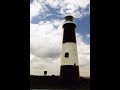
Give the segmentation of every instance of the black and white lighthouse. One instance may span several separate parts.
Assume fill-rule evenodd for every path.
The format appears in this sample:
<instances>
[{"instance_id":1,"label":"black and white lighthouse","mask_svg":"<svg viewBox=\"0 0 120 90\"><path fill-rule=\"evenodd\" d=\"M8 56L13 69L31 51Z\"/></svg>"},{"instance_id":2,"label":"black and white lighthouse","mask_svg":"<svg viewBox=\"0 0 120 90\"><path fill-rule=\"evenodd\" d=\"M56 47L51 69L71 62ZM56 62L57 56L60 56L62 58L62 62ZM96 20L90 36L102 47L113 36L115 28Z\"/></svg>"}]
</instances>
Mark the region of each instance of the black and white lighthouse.
<instances>
[{"instance_id":1,"label":"black and white lighthouse","mask_svg":"<svg viewBox=\"0 0 120 90\"><path fill-rule=\"evenodd\" d=\"M63 25L63 34L62 49L61 61L60 76L60 80L65 83L75 83L79 81L79 77L80 77L79 73L79 69L78 56L77 51L76 36L76 26L73 21L74 17L73 19L73 16L66 16L65 19L65 23Z\"/></svg>"}]
</instances>

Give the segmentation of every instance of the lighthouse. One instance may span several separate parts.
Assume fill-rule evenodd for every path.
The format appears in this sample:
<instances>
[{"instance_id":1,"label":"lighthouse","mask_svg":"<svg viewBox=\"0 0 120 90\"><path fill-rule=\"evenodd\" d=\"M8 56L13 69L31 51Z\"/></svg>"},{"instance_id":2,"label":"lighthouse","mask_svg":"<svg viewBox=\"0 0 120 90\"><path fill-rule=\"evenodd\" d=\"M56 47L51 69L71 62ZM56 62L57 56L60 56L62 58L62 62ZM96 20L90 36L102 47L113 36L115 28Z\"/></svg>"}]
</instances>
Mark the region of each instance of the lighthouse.
<instances>
[{"instance_id":1,"label":"lighthouse","mask_svg":"<svg viewBox=\"0 0 120 90\"><path fill-rule=\"evenodd\" d=\"M60 75L60 79L63 83L68 84L74 84L78 82L79 80L79 76L80 78L79 73L79 67L78 58L77 49L76 34L76 25L74 23L73 16L69 16L71 15L65 17L65 23L63 25L63 34L62 49L61 60Z\"/></svg>"}]
</instances>

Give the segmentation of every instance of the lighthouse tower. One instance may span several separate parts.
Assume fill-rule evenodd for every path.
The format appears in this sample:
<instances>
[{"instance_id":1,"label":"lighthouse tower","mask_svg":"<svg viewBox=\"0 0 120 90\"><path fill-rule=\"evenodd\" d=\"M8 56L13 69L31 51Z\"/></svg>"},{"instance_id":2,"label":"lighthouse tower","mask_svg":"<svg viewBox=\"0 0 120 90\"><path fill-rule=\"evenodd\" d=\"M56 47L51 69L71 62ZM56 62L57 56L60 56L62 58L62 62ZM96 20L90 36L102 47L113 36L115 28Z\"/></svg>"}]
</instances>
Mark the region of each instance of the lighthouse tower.
<instances>
[{"instance_id":1,"label":"lighthouse tower","mask_svg":"<svg viewBox=\"0 0 120 90\"><path fill-rule=\"evenodd\" d=\"M73 19L73 16L66 16L65 19L65 23L63 25L63 34L62 49L61 61L60 76L60 80L65 83L75 83L79 81L79 71L78 56L77 51L76 36L76 26L73 21L74 17Z\"/></svg>"}]
</instances>

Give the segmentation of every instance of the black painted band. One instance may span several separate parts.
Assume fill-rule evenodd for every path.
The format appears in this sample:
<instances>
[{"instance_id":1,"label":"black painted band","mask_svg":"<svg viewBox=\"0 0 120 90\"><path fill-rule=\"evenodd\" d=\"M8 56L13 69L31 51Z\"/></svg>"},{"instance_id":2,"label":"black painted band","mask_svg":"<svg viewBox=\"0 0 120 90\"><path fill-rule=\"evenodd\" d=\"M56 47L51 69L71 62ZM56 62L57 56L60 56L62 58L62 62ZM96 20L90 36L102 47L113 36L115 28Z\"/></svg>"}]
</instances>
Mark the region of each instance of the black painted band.
<instances>
[{"instance_id":1,"label":"black painted band","mask_svg":"<svg viewBox=\"0 0 120 90\"><path fill-rule=\"evenodd\" d=\"M80 77L79 72L79 66L69 65L63 65L65 66L61 66L60 75L60 79L62 82L69 83L71 82L72 83L78 82Z\"/></svg>"},{"instance_id":2,"label":"black painted band","mask_svg":"<svg viewBox=\"0 0 120 90\"><path fill-rule=\"evenodd\" d=\"M73 42L76 43L76 37L75 33L76 35L75 31L76 25L73 23L67 23L63 25L64 32L63 33L63 43L69 42Z\"/></svg>"}]
</instances>

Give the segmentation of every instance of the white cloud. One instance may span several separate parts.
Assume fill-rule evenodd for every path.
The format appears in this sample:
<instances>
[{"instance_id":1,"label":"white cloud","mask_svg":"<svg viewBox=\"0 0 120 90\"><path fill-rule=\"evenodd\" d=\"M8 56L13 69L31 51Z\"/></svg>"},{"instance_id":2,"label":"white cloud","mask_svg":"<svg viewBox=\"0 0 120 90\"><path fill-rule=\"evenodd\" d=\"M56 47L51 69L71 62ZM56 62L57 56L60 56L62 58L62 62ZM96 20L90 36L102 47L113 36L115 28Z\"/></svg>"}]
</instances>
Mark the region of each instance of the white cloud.
<instances>
[{"instance_id":1,"label":"white cloud","mask_svg":"<svg viewBox=\"0 0 120 90\"><path fill-rule=\"evenodd\" d=\"M49 12L48 14L48 9L45 4L44 1L45 0L39 0L41 1L38 0L34 0L33 3L30 3L30 21L31 21L33 17L38 15L41 14L44 16L48 16L51 14ZM40 16L40 18L41 18L41 17ZM42 18L43 18L43 17L42 16ZM44 17L44 18L45 18L46 17Z\"/></svg>"},{"instance_id":2,"label":"white cloud","mask_svg":"<svg viewBox=\"0 0 120 90\"><path fill-rule=\"evenodd\" d=\"M85 11L86 8L90 8L91 7L86 7L90 4L90 0L66 0L62 2L62 6L60 3L61 7L60 5L60 12L58 12L64 16L68 15L72 15L76 18L82 18L82 17L87 15L85 14L89 14L89 11Z\"/></svg>"},{"instance_id":3,"label":"white cloud","mask_svg":"<svg viewBox=\"0 0 120 90\"><path fill-rule=\"evenodd\" d=\"M42 6L37 3L37 1L35 1L31 4L30 2L30 19L31 21L32 17L37 15L41 12L39 11L43 9Z\"/></svg>"},{"instance_id":4,"label":"white cloud","mask_svg":"<svg viewBox=\"0 0 120 90\"><path fill-rule=\"evenodd\" d=\"M32 53L33 54L37 55L39 57L43 57L41 58L46 57L52 57L50 58L58 57L60 54L60 47L62 38L61 33L62 35L62 28L59 30L58 30L54 27L54 23L56 23L57 27L58 25L59 24L61 24L56 22L58 22L56 19L55 21L51 22L48 21L47 23L47 21L43 24L40 25L36 24L31 24L30 27L31 25L30 36L31 36L30 41L30 46L31 46L30 50ZM59 27L61 27L61 25L59 25ZM60 22L61 22L63 21L59 21Z\"/></svg>"},{"instance_id":5,"label":"white cloud","mask_svg":"<svg viewBox=\"0 0 120 90\"><path fill-rule=\"evenodd\" d=\"M90 34L87 34L86 37L89 38L90 38Z\"/></svg>"},{"instance_id":6,"label":"white cloud","mask_svg":"<svg viewBox=\"0 0 120 90\"><path fill-rule=\"evenodd\" d=\"M81 70L79 70L80 72L80 76L89 77L90 77L90 64L87 64L86 66L78 68Z\"/></svg>"},{"instance_id":7,"label":"white cloud","mask_svg":"<svg viewBox=\"0 0 120 90\"><path fill-rule=\"evenodd\" d=\"M64 17L67 15L72 15L76 18L82 18L84 16L89 15L90 11L89 7L90 9L90 7L87 6L90 5L90 0L34 0L34 2L32 3L30 3L30 20L32 20L32 16L33 17L38 15L43 17L40 18L44 18L47 17L48 14L48 16L54 13L51 13L49 8L48 6L50 6L52 8L56 9L55 13L56 12L57 12L63 16ZM87 7L88 9L86 12Z\"/></svg>"}]
</instances>

